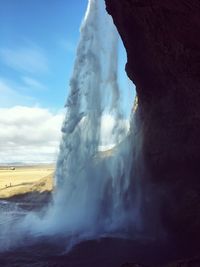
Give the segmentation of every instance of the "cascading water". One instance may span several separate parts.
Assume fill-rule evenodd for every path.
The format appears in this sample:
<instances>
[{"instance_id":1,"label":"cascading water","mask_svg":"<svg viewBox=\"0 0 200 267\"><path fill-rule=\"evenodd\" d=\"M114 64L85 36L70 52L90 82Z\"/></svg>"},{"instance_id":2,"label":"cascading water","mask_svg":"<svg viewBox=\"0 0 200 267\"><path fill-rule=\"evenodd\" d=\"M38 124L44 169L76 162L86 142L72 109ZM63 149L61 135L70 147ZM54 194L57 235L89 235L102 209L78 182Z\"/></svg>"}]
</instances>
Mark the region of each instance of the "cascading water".
<instances>
[{"instance_id":1,"label":"cascading water","mask_svg":"<svg viewBox=\"0 0 200 267\"><path fill-rule=\"evenodd\" d=\"M88 230L92 234L110 232L126 225L124 222L130 214L127 210L127 199L126 195L129 187L129 179L131 155L129 152L128 139L123 141L127 135L127 128L124 122L125 121L120 110L120 94L117 77L118 67L117 57L118 53L118 35L111 18L106 12L104 1L90 0L88 6L81 30L81 36L72 77L70 84L71 90L66 104L67 110L66 117L62 129L63 134L57 166L56 177L57 192L55 195L53 209L55 213L55 217L61 218L63 227L59 226L59 230L63 228L71 231L88 233ZM109 152L111 156L106 156L106 152L99 152L100 147L104 146L102 134L102 121L107 115L113 118L112 133L109 138L110 144L115 144L116 148Z\"/></svg>"},{"instance_id":2,"label":"cascading water","mask_svg":"<svg viewBox=\"0 0 200 267\"><path fill-rule=\"evenodd\" d=\"M173 244L165 242L168 237L160 224L158 216L159 207L158 198L160 192L141 178L146 176L142 154L143 139L140 135L140 122L132 115L130 128L120 106L122 101L118 84L118 36L111 18L106 14L104 0L88 0L88 8L81 29L81 35L70 85L70 92L66 105L66 115L62 129L63 134L57 163L55 185L52 203L43 210L28 211L23 208L23 203L1 202L0 225L0 252L21 246L20 248L5 254L0 259L0 266L115 266L130 259L134 261L138 258L146 265L149 258L153 262L152 266L160 266L160 262L153 258L159 254L161 263L166 259L170 258L177 251ZM74 249L69 257L64 257L59 254L68 251L76 244L89 239L93 240ZM103 237L112 237L103 239L104 243L92 241ZM90 248L95 244L94 255L90 252ZM134 124L135 119L137 124L137 131L133 130ZM10 255L12 265L6 264ZM134 243L137 238L143 242ZM133 238L135 240L121 240L123 239ZM17 262L15 256L19 257ZM100 247L96 243L101 243Z\"/></svg>"},{"instance_id":3,"label":"cascading water","mask_svg":"<svg viewBox=\"0 0 200 267\"><path fill-rule=\"evenodd\" d=\"M94 238L107 235L125 234L135 217L133 206L130 200L129 192L132 157L130 130L120 108L120 92L118 84L118 35L111 18L105 11L105 5L103 0L89 0L86 14L81 29L81 35L70 85L70 93L66 105L66 116L62 128L63 133L56 171L56 188L53 203L48 209L44 216L39 218L36 213L31 213L18 225L18 229L30 233L35 236L61 234L69 237L74 236L76 240L74 242L89 238ZM106 138L104 131L105 122L111 123Z\"/></svg>"},{"instance_id":4,"label":"cascading water","mask_svg":"<svg viewBox=\"0 0 200 267\"><path fill-rule=\"evenodd\" d=\"M54 195L54 201L42 222L39 222L39 230L44 223L45 233L62 233L68 235L95 237L101 235L118 233L125 230L133 217L133 212L130 207L129 198L130 169L132 157L131 147L127 122L120 111L120 92L118 84L118 35L111 18L106 12L104 1L89 0L87 11L81 29L81 35L70 85L70 93L66 105L66 116L62 128L63 133L57 165L56 174L56 191ZM110 126L109 136L105 137L103 133L106 120L113 123Z\"/></svg>"}]
</instances>

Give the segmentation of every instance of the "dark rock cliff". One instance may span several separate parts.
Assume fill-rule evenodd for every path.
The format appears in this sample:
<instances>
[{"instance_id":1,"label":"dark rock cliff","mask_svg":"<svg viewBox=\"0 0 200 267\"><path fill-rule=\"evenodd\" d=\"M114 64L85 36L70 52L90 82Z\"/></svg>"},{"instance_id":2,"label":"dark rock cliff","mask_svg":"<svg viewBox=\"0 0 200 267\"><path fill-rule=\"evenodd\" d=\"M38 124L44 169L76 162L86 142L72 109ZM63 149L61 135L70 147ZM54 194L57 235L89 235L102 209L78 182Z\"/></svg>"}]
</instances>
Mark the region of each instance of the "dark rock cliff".
<instances>
[{"instance_id":1,"label":"dark rock cliff","mask_svg":"<svg viewBox=\"0 0 200 267\"><path fill-rule=\"evenodd\" d=\"M179 261L168 264L164 266L161 267L199 267L200 265L200 259L196 258L192 259L191 259L183 261ZM135 264L127 263L121 266L122 267L148 267L143 265L137 264Z\"/></svg>"},{"instance_id":2,"label":"dark rock cliff","mask_svg":"<svg viewBox=\"0 0 200 267\"><path fill-rule=\"evenodd\" d=\"M129 77L135 83L138 96L138 106L137 113L140 123L140 133L143 140L142 153L148 175L142 179L160 189L159 201L160 205L160 216L164 226L179 240L187 238L194 243L200 239L200 0L106 0L107 10L112 16L126 48L128 59L126 70Z\"/></svg>"}]
</instances>

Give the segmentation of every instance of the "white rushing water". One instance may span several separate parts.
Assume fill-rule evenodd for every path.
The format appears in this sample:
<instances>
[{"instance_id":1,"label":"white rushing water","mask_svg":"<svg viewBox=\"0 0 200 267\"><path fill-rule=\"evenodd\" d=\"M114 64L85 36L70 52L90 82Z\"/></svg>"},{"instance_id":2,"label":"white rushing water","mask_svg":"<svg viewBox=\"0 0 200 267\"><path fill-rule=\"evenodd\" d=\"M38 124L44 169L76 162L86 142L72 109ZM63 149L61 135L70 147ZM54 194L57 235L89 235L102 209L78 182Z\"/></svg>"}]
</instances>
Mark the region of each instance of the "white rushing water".
<instances>
[{"instance_id":1,"label":"white rushing water","mask_svg":"<svg viewBox=\"0 0 200 267\"><path fill-rule=\"evenodd\" d=\"M120 92L118 84L118 34L111 18L106 12L104 1L89 0L87 11L81 29L81 34L79 43L73 72L70 84L70 93L66 105L67 108L65 120L62 128L63 135L57 164L56 177L56 193L54 199L54 204L50 212L50 217L57 219L49 222L49 226L59 231L79 234L94 235L114 232L125 226L130 214L127 205L127 196L129 188L131 158L130 147L130 139L128 139L128 127L125 119L120 110ZM110 126L109 143L105 144L103 133L104 126L103 122L107 118L112 118L112 126ZM108 144L117 146L108 152L99 152Z\"/></svg>"},{"instance_id":2,"label":"white rushing water","mask_svg":"<svg viewBox=\"0 0 200 267\"><path fill-rule=\"evenodd\" d=\"M66 104L66 116L62 128L62 138L56 171L56 187L53 203L43 217L39 218L36 213L29 214L21 224L20 229L26 229L34 235L48 235L61 234L65 236L74 236L75 243L83 239L101 237L99 236L125 234L128 230L135 217L129 194L130 190L130 175L132 159L132 147L129 126L121 111L120 105L121 101L118 83L118 34L114 26L112 19L106 12L104 0L89 0L86 14L81 27L80 38L70 85L70 92ZM109 123L109 130L105 133L105 123Z\"/></svg>"},{"instance_id":3,"label":"white rushing water","mask_svg":"<svg viewBox=\"0 0 200 267\"><path fill-rule=\"evenodd\" d=\"M105 4L103 0L89 0L86 14L81 27L80 38L75 61L72 77L70 83L70 92L66 104L66 116L62 128L63 133L57 165L56 174L56 191L54 195L54 201L45 218L41 221L35 224L43 232L54 234L55 233L62 233L68 235L99 236L107 233L112 234L127 227L128 223L133 215L128 202L128 195L129 189L131 160L132 160L130 148L131 148L128 125L120 110L120 92L118 84L118 34L111 18L107 13L105 9ZM104 132L105 121L111 122L109 133L105 139ZM108 146L115 147L107 151L101 152Z\"/></svg>"}]
</instances>

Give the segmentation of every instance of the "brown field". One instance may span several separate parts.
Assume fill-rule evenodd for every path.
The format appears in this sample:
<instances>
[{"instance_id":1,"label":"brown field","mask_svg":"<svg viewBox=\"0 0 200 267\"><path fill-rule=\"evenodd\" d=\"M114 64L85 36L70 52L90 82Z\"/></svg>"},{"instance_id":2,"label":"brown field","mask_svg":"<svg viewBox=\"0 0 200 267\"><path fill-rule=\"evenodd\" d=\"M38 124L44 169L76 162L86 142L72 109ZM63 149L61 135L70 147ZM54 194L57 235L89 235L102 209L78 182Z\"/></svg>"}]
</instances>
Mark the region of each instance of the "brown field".
<instances>
[{"instance_id":1,"label":"brown field","mask_svg":"<svg viewBox=\"0 0 200 267\"><path fill-rule=\"evenodd\" d=\"M12 167L14 168L8 167L0 167L0 198L8 198L14 196L23 194L36 191L37 192L51 191L53 188L53 178L55 167L54 165L37 165L39 166L34 166Z\"/></svg>"}]
</instances>

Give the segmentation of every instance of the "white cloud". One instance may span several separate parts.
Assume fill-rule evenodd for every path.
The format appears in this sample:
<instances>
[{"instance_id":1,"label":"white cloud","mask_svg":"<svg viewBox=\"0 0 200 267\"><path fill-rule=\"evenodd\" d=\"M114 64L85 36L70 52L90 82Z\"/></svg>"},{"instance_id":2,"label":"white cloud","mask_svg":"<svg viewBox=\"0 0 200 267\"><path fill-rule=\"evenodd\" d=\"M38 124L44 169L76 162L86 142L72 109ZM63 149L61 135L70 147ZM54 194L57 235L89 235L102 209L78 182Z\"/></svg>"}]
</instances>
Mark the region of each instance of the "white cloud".
<instances>
[{"instance_id":1,"label":"white cloud","mask_svg":"<svg viewBox=\"0 0 200 267\"><path fill-rule=\"evenodd\" d=\"M18 71L25 71L29 73L43 73L48 71L48 61L44 53L41 48L38 47L33 45L26 46L13 49L5 48L0 49L0 57L3 62L8 66Z\"/></svg>"},{"instance_id":2,"label":"white cloud","mask_svg":"<svg viewBox=\"0 0 200 267\"><path fill-rule=\"evenodd\" d=\"M64 111L61 111L55 114L46 109L37 107L17 106L10 108L0 108L0 164L17 162L26 163L38 163L55 162L57 154L59 150L59 145L61 137L61 128L64 117ZM112 131L115 124L115 121L112 115L104 114L102 118L101 139L101 145L99 148L101 151L109 149L113 146L116 140L115 137L116 131L113 135ZM120 128L126 131L127 133L129 125L127 120L118 120L118 129Z\"/></svg>"},{"instance_id":3,"label":"white cloud","mask_svg":"<svg viewBox=\"0 0 200 267\"><path fill-rule=\"evenodd\" d=\"M17 162L32 163L47 162L51 162L55 161L59 146L60 139L61 135L61 131L60 131L63 118L63 113L53 114L49 110L41 108L33 107L20 106L16 106L11 108L0 108L0 164L5 163Z\"/></svg>"}]
</instances>

